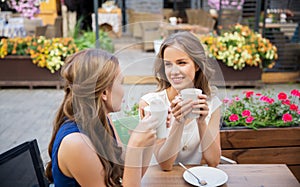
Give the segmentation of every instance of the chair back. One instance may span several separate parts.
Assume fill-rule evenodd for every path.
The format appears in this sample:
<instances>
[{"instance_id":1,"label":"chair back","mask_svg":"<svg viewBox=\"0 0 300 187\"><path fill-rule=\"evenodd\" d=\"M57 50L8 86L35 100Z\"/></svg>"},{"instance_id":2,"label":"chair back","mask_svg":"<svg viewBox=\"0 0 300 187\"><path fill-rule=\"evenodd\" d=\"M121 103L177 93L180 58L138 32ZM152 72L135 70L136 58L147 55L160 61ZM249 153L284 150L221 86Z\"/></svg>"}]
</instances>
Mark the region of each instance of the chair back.
<instances>
[{"instance_id":1,"label":"chair back","mask_svg":"<svg viewBox=\"0 0 300 187\"><path fill-rule=\"evenodd\" d=\"M33 140L23 143L5 152L0 155L0 186L3 187L26 186L29 187L43 187L50 186L44 175L44 168L43 164L36 139Z\"/></svg>"},{"instance_id":2,"label":"chair back","mask_svg":"<svg viewBox=\"0 0 300 187\"><path fill-rule=\"evenodd\" d=\"M216 22L208 12L202 9L186 9L185 11L188 19L188 23L192 25L198 25L202 27L200 28L206 28L209 32L214 30L214 27Z\"/></svg>"},{"instance_id":3,"label":"chair back","mask_svg":"<svg viewBox=\"0 0 300 187\"><path fill-rule=\"evenodd\" d=\"M223 9L221 14L219 15L218 20L218 27L224 31L226 31L230 29L230 28L236 24L241 22L242 17L242 12L240 10L230 9Z\"/></svg>"}]
</instances>

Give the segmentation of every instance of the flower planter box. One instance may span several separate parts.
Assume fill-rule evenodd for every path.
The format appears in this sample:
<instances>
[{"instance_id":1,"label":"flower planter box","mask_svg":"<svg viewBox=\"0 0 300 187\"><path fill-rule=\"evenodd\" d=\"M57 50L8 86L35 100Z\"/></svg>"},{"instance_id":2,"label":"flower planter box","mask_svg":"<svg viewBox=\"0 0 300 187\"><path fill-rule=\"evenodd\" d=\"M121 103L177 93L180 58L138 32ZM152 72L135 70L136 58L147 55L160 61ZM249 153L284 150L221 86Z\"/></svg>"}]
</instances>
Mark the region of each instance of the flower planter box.
<instances>
[{"instance_id":1,"label":"flower planter box","mask_svg":"<svg viewBox=\"0 0 300 187\"><path fill-rule=\"evenodd\" d=\"M58 71L52 74L47 68L41 68L34 64L29 56L8 56L3 59L0 59L0 86L27 86L32 89L35 86L54 86L59 89L62 85L62 81Z\"/></svg>"},{"instance_id":2,"label":"flower planter box","mask_svg":"<svg viewBox=\"0 0 300 187\"><path fill-rule=\"evenodd\" d=\"M221 129L221 139L222 155L236 161L240 164L286 164L300 182L300 161L299 157L300 153L300 127L287 127L285 128L262 128L257 130L247 129Z\"/></svg>"},{"instance_id":3,"label":"flower planter box","mask_svg":"<svg viewBox=\"0 0 300 187\"><path fill-rule=\"evenodd\" d=\"M226 66L222 61L217 61L216 67L217 66L220 68L221 73L222 71L222 76L220 75L216 75L215 80L212 80L218 85L223 85L232 87L237 86L251 86L260 87L264 84L261 80L262 71L259 67L249 66L244 67L242 70L235 70L231 67ZM221 82L225 81L225 83ZM216 62L215 59L214 62Z\"/></svg>"}]
</instances>

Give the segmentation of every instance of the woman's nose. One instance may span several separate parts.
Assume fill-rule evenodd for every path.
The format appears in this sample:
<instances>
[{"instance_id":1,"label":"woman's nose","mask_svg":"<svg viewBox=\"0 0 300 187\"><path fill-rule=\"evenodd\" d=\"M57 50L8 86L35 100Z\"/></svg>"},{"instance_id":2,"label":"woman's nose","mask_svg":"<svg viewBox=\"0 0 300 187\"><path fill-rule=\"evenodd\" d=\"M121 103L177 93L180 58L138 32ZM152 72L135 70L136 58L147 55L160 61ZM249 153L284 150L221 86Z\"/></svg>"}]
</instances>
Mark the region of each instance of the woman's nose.
<instances>
[{"instance_id":1,"label":"woman's nose","mask_svg":"<svg viewBox=\"0 0 300 187\"><path fill-rule=\"evenodd\" d=\"M177 65L173 65L171 70L171 74L172 72L174 74L179 73L179 69Z\"/></svg>"}]
</instances>

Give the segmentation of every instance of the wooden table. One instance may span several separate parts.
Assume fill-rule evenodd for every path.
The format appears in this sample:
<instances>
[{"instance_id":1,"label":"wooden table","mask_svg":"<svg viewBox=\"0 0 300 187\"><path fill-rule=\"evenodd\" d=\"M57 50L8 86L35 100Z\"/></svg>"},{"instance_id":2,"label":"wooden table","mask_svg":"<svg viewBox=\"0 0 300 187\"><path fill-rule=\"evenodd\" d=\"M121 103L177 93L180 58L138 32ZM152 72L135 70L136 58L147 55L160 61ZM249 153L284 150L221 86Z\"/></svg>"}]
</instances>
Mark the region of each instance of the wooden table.
<instances>
[{"instance_id":1,"label":"wooden table","mask_svg":"<svg viewBox=\"0 0 300 187\"><path fill-rule=\"evenodd\" d=\"M299 187L300 185L297 180L285 164L222 164L217 167L228 174L228 180L226 184L222 185L222 187L273 187ZM168 172L162 172L158 166L152 166L148 168L148 169L142 181L142 186L145 187L151 186L150 187L171 187L193 186L184 181L183 177L184 169L179 166L175 166L172 171Z\"/></svg>"},{"instance_id":2,"label":"wooden table","mask_svg":"<svg viewBox=\"0 0 300 187\"><path fill-rule=\"evenodd\" d=\"M266 23L265 26L265 28L270 29L280 29L280 31L284 33L284 35L288 36L290 39L294 34L295 30L298 25L298 23ZM259 25L262 29L263 25L262 23L261 23Z\"/></svg>"}]
</instances>

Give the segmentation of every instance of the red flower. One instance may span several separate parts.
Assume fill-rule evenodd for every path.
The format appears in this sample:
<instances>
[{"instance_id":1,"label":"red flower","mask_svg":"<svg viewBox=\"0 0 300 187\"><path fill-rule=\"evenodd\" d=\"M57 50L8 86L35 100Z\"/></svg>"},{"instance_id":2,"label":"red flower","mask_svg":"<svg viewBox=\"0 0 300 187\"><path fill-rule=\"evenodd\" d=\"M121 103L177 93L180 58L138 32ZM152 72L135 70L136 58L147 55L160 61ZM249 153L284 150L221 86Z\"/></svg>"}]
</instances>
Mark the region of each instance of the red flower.
<instances>
[{"instance_id":1,"label":"red flower","mask_svg":"<svg viewBox=\"0 0 300 187\"><path fill-rule=\"evenodd\" d=\"M254 119L254 117L250 116L248 116L245 121L247 122L245 123L252 123L252 122Z\"/></svg>"},{"instance_id":2,"label":"red flower","mask_svg":"<svg viewBox=\"0 0 300 187\"><path fill-rule=\"evenodd\" d=\"M242 113L243 118L244 117L247 116L251 116L251 112L248 110L244 110Z\"/></svg>"},{"instance_id":3,"label":"red flower","mask_svg":"<svg viewBox=\"0 0 300 187\"><path fill-rule=\"evenodd\" d=\"M270 104L274 103L274 99L270 98L266 96L263 96L259 99L262 101L266 102Z\"/></svg>"},{"instance_id":4,"label":"red flower","mask_svg":"<svg viewBox=\"0 0 300 187\"><path fill-rule=\"evenodd\" d=\"M286 99L288 100L282 100L282 104L286 105L290 105L290 103L291 105L290 100Z\"/></svg>"},{"instance_id":5,"label":"red flower","mask_svg":"<svg viewBox=\"0 0 300 187\"><path fill-rule=\"evenodd\" d=\"M237 114L231 114L229 118L230 121L234 122L239 120L239 118Z\"/></svg>"},{"instance_id":6,"label":"red flower","mask_svg":"<svg viewBox=\"0 0 300 187\"><path fill-rule=\"evenodd\" d=\"M287 94L283 92L281 92L278 94L278 98L279 100L283 100L287 99Z\"/></svg>"},{"instance_id":7,"label":"red flower","mask_svg":"<svg viewBox=\"0 0 300 187\"><path fill-rule=\"evenodd\" d=\"M291 91L291 95L296 96L298 96L299 98L300 92L300 91L296 89L295 89Z\"/></svg>"},{"instance_id":8,"label":"red flower","mask_svg":"<svg viewBox=\"0 0 300 187\"><path fill-rule=\"evenodd\" d=\"M272 98L268 98L267 101L269 104L273 104L274 103L274 99Z\"/></svg>"},{"instance_id":9,"label":"red flower","mask_svg":"<svg viewBox=\"0 0 300 187\"><path fill-rule=\"evenodd\" d=\"M285 113L284 115L283 113L282 120L286 123L287 122L291 122L293 119L291 114L287 113Z\"/></svg>"},{"instance_id":10,"label":"red flower","mask_svg":"<svg viewBox=\"0 0 300 187\"><path fill-rule=\"evenodd\" d=\"M297 111L298 110L298 106L294 104L291 104L290 106L290 110Z\"/></svg>"},{"instance_id":11,"label":"red flower","mask_svg":"<svg viewBox=\"0 0 300 187\"><path fill-rule=\"evenodd\" d=\"M246 98L250 98L254 93L253 91L248 91L245 93L246 97Z\"/></svg>"}]
</instances>

